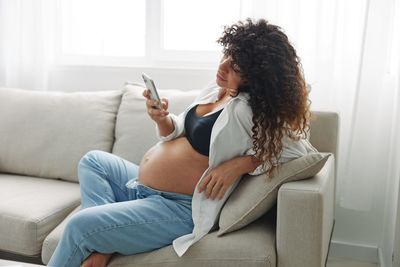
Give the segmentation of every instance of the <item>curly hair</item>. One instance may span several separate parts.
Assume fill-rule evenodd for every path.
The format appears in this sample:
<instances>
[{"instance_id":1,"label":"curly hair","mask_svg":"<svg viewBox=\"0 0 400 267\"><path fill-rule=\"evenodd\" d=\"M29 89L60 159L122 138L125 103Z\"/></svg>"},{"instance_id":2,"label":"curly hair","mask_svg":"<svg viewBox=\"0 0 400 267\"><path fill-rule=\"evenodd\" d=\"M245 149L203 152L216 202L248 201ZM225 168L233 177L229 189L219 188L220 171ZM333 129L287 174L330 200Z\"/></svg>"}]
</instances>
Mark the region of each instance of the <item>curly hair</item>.
<instances>
[{"instance_id":1,"label":"curly hair","mask_svg":"<svg viewBox=\"0 0 400 267\"><path fill-rule=\"evenodd\" d=\"M225 28L222 36L216 41L223 46L223 54L232 58L232 68L239 73L245 84L238 87L238 92L247 92L249 96L249 104L253 113L253 124L252 131L254 157L263 163L263 167L267 169L267 175L270 176L273 170L277 165L282 152L284 135L297 141L301 136L306 137L308 132L310 115L308 93L299 57L285 34L279 26L274 25L263 19L253 22L250 18Z\"/></svg>"}]
</instances>

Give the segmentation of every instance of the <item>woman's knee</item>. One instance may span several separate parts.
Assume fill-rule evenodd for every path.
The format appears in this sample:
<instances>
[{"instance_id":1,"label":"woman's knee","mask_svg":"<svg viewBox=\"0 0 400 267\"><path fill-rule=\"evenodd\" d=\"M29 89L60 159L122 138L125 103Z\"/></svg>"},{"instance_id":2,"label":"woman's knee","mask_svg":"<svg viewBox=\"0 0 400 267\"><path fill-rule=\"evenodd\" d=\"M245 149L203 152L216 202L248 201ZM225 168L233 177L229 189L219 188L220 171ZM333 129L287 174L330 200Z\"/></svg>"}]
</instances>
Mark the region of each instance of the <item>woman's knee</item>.
<instances>
[{"instance_id":1,"label":"woman's knee","mask_svg":"<svg viewBox=\"0 0 400 267\"><path fill-rule=\"evenodd\" d=\"M80 210L80 211L71 216L65 226L63 232L62 239L64 243L71 247L79 247L81 251L85 254L90 252L91 245L88 241L90 236L97 232L101 231L101 226L97 217L91 210L91 208Z\"/></svg>"},{"instance_id":2,"label":"woman's knee","mask_svg":"<svg viewBox=\"0 0 400 267\"><path fill-rule=\"evenodd\" d=\"M81 212L85 210L81 210L70 217L64 228L63 233L64 238L68 239L69 241L74 243L78 243L83 236L87 230L88 229L83 229L88 226L90 226L83 222L85 221L85 216L82 216Z\"/></svg>"},{"instance_id":3,"label":"woman's knee","mask_svg":"<svg viewBox=\"0 0 400 267\"><path fill-rule=\"evenodd\" d=\"M77 171L78 171L78 178L81 179L85 177L85 172L88 170L94 169L98 168L99 165L101 165L101 158L106 152L99 150L92 150L88 152L79 160Z\"/></svg>"},{"instance_id":4,"label":"woman's knee","mask_svg":"<svg viewBox=\"0 0 400 267\"><path fill-rule=\"evenodd\" d=\"M88 152L80 159L78 166L79 167L85 167L94 163L99 162L100 158L107 152L99 150L92 150Z\"/></svg>"}]
</instances>

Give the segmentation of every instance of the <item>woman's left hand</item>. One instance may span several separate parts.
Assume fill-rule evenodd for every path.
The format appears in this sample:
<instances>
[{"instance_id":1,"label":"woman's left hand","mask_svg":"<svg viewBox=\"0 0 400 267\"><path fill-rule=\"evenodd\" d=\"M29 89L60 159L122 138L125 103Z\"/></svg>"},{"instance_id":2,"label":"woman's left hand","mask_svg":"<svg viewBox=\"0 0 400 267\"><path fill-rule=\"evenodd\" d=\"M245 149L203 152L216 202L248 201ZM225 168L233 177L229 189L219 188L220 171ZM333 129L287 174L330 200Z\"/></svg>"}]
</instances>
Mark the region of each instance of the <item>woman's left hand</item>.
<instances>
[{"instance_id":1,"label":"woman's left hand","mask_svg":"<svg viewBox=\"0 0 400 267\"><path fill-rule=\"evenodd\" d=\"M237 166L233 161L226 161L210 171L202 180L200 184L198 189L199 193L205 190L206 199L210 197L214 200L215 198L222 199L226 191L229 187L231 185L240 177L241 173L238 173Z\"/></svg>"}]
</instances>

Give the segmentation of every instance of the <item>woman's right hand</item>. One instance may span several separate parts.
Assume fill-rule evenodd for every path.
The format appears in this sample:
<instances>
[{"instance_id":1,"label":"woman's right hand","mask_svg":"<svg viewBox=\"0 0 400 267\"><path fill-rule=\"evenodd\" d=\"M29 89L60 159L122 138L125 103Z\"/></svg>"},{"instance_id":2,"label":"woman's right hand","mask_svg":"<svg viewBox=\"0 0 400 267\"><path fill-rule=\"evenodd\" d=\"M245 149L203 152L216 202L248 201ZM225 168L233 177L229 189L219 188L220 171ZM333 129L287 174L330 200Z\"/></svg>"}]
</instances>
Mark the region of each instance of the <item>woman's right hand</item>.
<instances>
[{"instance_id":1,"label":"woman's right hand","mask_svg":"<svg viewBox=\"0 0 400 267\"><path fill-rule=\"evenodd\" d=\"M146 102L147 112L151 119L158 123L165 121L169 113L167 110L168 108L168 101L166 98L162 98L161 101L161 105L162 109L158 109L156 108L157 102L156 100L152 100L150 97L151 94L149 89L145 89L143 92L143 96L146 98Z\"/></svg>"}]
</instances>

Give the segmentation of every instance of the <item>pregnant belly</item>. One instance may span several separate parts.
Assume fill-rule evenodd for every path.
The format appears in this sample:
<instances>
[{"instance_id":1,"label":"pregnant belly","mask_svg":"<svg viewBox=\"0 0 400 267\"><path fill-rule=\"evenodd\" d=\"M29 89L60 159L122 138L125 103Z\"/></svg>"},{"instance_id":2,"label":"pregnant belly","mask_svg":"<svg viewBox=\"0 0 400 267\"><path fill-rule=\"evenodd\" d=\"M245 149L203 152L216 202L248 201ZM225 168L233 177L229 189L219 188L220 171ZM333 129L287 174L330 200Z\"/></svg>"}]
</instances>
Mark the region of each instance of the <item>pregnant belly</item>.
<instances>
[{"instance_id":1,"label":"pregnant belly","mask_svg":"<svg viewBox=\"0 0 400 267\"><path fill-rule=\"evenodd\" d=\"M197 183L201 176L208 167L208 157L201 154L194 150L188 141L186 137L181 137L171 141L158 144L152 147L144 156L140 164L139 173L139 181L144 184L158 190L193 195L194 190Z\"/></svg>"}]
</instances>

